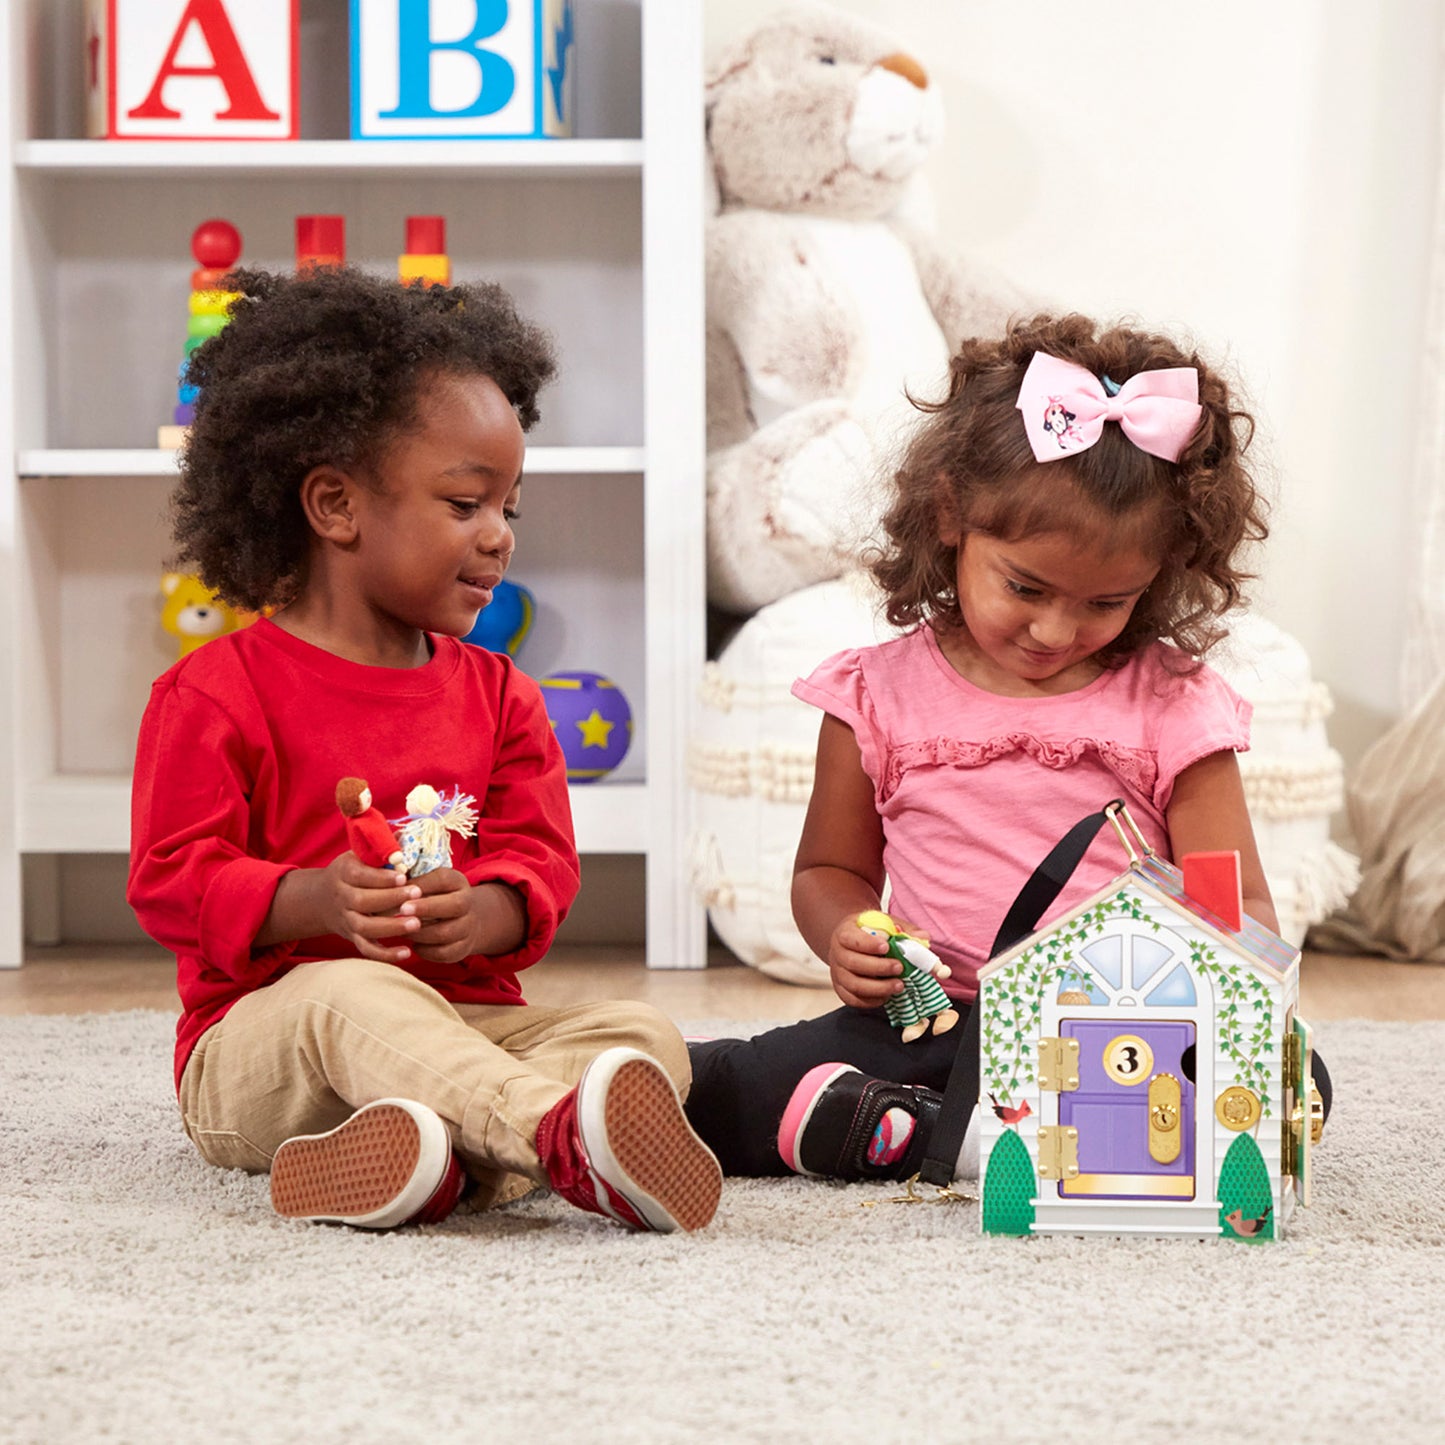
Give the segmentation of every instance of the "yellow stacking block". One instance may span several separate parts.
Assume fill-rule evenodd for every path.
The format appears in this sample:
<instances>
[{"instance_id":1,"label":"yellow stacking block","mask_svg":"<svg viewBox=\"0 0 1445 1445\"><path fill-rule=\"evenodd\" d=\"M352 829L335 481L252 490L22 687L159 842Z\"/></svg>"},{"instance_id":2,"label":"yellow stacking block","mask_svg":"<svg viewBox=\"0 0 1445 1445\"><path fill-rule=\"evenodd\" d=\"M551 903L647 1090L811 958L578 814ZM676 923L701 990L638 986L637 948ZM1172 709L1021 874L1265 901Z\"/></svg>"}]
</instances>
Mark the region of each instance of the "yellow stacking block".
<instances>
[{"instance_id":1,"label":"yellow stacking block","mask_svg":"<svg viewBox=\"0 0 1445 1445\"><path fill-rule=\"evenodd\" d=\"M232 305L241 298L241 293L221 290L192 290L189 299L189 311L191 315L226 315Z\"/></svg>"},{"instance_id":2,"label":"yellow stacking block","mask_svg":"<svg viewBox=\"0 0 1445 1445\"><path fill-rule=\"evenodd\" d=\"M419 281L429 284L450 285L450 267L449 256L444 254L404 254L398 257L398 277L403 284Z\"/></svg>"}]
</instances>

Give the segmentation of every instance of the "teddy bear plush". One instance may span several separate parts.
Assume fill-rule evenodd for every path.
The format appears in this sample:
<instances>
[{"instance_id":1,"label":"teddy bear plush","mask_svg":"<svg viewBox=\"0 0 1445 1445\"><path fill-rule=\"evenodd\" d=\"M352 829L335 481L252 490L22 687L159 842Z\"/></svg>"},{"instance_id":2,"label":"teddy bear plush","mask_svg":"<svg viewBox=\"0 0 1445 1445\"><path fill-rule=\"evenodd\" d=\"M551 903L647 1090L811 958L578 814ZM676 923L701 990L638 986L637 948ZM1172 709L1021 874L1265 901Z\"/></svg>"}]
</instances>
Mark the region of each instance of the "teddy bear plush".
<instances>
[{"instance_id":1,"label":"teddy bear plush","mask_svg":"<svg viewBox=\"0 0 1445 1445\"><path fill-rule=\"evenodd\" d=\"M162 577L160 591L166 599L161 614L161 627L178 640L178 656L183 657L214 638L239 629L255 621L256 614L231 607L197 576L167 571Z\"/></svg>"},{"instance_id":2,"label":"teddy bear plush","mask_svg":"<svg viewBox=\"0 0 1445 1445\"><path fill-rule=\"evenodd\" d=\"M943 392L949 355L963 335L996 331L1021 300L1012 286L951 258L926 227L905 220L920 183L919 169L942 130L942 102L924 67L881 30L826 5L813 3L782 10L714 61L707 82L707 132L718 206L707 233L708 572L710 600L726 611L746 615L792 591L845 573L881 512L880 489L890 449L914 415L906 393L934 398Z\"/></svg>"}]
</instances>

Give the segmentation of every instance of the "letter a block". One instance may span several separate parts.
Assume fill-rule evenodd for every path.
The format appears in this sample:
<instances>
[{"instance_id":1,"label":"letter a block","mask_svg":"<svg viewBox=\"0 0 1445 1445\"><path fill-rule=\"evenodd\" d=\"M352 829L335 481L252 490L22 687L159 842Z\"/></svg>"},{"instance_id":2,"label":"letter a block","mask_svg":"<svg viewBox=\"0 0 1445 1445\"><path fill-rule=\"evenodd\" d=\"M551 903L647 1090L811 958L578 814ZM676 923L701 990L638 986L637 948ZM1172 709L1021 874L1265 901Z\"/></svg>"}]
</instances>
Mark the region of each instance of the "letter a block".
<instances>
[{"instance_id":1,"label":"letter a block","mask_svg":"<svg viewBox=\"0 0 1445 1445\"><path fill-rule=\"evenodd\" d=\"M354 139L459 139L563 136L572 134L574 53L572 0L351 0L351 133Z\"/></svg>"},{"instance_id":2,"label":"letter a block","mask_svg":"<svg viewBox=\"0 0 1445 1445\"><path fill-rule=\"evenodd\" d=\"M90 136L117 139L287 140L298 137L298 0L87 0L86 70L87 128Z\"/></svg>"}]
</instances>

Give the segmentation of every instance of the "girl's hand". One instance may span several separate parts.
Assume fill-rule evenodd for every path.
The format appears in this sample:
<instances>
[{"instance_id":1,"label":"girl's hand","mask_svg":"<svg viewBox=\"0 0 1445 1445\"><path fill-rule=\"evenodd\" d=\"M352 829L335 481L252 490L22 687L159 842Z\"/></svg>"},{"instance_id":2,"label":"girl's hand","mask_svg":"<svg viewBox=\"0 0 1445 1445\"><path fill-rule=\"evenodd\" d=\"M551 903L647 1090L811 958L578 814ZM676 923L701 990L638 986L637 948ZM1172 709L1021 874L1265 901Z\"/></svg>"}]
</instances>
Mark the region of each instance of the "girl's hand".
<instances>
[{"instance_id":1,"label":"girl's hand","mask_svg":"<svg viewBox=\"0 0 1445 1445\"><path fill-rule=\"evenodd\" d=\"M828 962L834 990L843 1002L858 1008L876 1008L903 991L905 986L901 981L902 964L888 953L887 939L880 932L861 928L855 915L849 915L835 928L830 945ZM905 933L927 945L931 938L923 929L893 915L895 924ZM949 977L951 971L941 964L939 977Z\"/></svg>"},{"instance_id":2,"label":"girl's hand","mask_svg":"<svg viewBox=\"0 0 1445 1445\"><path fill-rule=\"evenodd\" d=\"M384 962L401 963L411 956L410 948L394 944L386 946L379 941L415 933L422 927L416 918L402 915L406 907L422 895L417 884L406 882L390 870L368 867L349 851L336 857L322 872L330 932L338 934L353 944L360 956Z\"/></svg>"},{"instance_id":3,"label":"girl's hand","mask_svg":"<svg viewBox=\"0 0 1445 1445\"><path fill-rule=\"evenodd\" d=\"M855 915L850 914L835 927L830 941L827 960L834 991L844 1003L857 1008L876 1008L903 991L902 964L888 953L886 939L879 933L861 928Z\"/></svg>"}]
</instances>

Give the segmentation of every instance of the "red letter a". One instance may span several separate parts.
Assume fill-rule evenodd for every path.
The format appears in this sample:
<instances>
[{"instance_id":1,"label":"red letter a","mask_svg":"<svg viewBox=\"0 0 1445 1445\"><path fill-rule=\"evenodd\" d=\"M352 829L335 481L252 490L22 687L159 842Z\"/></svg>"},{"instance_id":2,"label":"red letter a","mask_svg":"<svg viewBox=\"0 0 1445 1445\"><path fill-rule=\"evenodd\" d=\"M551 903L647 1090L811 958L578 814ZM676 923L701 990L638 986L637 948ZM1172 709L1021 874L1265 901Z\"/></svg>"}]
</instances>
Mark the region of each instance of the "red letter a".
<instances>
[{"instance_id":1,"label":"red letter a","mask_svg":"<svg viewBox=\"0 0 1445 1445\"><path fill-rule=\"evenodd\" d=\"M189 0L148 95L143 103L126 113L132 119L180 119L180 113L166 106L161 96L165 83L171 75L216 76L225 88L230 103L228 109L215 115L217 120L258 120L279 119L278 114L265 106L221 0ZM187 30L192 23L200 27L212 58L212 67L192 67L176 65L175 60Z\"/></svg>"}]
</instances>

